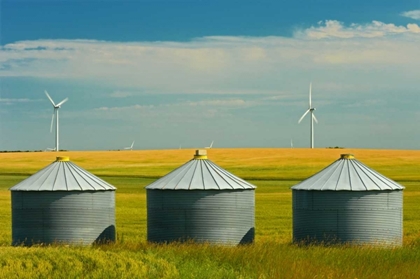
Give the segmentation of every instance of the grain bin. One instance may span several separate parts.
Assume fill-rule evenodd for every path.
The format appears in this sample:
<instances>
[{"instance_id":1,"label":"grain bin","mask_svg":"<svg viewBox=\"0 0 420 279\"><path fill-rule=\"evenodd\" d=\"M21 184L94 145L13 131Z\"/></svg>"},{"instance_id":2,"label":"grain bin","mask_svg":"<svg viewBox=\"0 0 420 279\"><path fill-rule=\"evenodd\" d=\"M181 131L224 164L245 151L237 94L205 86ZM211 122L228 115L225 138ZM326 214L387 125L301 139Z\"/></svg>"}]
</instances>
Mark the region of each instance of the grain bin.
<instances>
[{"instance_id":1,"label":"grain bin","mask_svg":"<svg viewBox=\"0 0 420 279\"><path fill-rule=\"evenodd\" d=\"M398 246L402 245L403 197L403 191L404 187L371 169L357 160L350 154L342 154L341 158L319 172L291 188L293 197L293 242L311 242L369 244L376 244Z\"/></svg>"},{"instance_id":2,"label":"grain bin","mask_svg":"<svg viewBox=\"0 0 420 279\"><path fill-rule=\"evenodd\" d=\"M62 243L88 245L97 242L115 241L115 187L69 161L69 157L57 157L56 161L11 188L12 216L12 245L24 245Z\"/></svg>"},{"instance_id":3,"label":"grain bin","mask_svg":"<svg viewBox=\"0 0 420 279\"><path fill-rule=\"evenodd\" d=\"M207 242L213 244L220 244L233 245L249 243L254 241L255 211L255 186L235 176L208 160L206 150L197 150L193 159L146 187L147 193L147 239L151 242L167 242L192 240L198 242Z\"/></svg>"}]
</instances>

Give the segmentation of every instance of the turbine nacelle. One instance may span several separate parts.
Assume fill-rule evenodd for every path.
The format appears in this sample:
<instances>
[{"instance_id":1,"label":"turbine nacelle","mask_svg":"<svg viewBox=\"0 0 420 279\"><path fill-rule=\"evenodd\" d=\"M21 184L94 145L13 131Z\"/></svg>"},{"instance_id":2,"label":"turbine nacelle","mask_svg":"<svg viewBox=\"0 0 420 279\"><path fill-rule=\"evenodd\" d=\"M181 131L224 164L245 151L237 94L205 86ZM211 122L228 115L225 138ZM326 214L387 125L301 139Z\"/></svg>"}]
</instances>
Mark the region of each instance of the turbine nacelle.
<instances>
[{"instance_id":1,"label":"turbine nacelle","mask_svg":"<svg viewBox=\"0 0 420 279\"><path fill-rule=\"evenodd\" d=\"M46 90L44 91L46 95L55 109L61 108L61 105L68 101L68 98L63 99L62 101L57 104L55 104L53 100L50 96Z\"/></svg>"}]
</instances>

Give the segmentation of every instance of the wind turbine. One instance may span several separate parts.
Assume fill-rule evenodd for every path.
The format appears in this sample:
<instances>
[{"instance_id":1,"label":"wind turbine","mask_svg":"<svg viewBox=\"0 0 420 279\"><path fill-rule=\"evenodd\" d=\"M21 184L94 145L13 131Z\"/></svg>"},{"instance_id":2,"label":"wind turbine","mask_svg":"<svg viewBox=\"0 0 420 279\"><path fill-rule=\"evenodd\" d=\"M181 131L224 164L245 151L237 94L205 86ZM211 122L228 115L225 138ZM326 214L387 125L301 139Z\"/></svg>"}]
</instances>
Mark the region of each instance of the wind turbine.
<instances>
[{"instance_id":1,"label":"wind turbine","mask_svg":"<svg viewBox=\"0 0 420 279\"><path fill-rule=\"evenodd\" d=\"M208 149L211 149L214 142L213 140L210 145L210 146L204 148Z\"/></svg>"},{"instance_id":2,"label":"wind turbine","mask_svg":"<svg viewBox=\"0 0 420 279\"><path fill-rule=\"evenodd\" d=\"M135 141L133 141L130 147L126 147L123 149L128 150L132 151L133 147Z\"/></svg>"},{"instance_id":3,"label":"wind turbine","mask_svg":"<svg viewBox=\"0 0 420 279\"><path fill-rule=\"evenodd\" d=\"M50 132L52 133L54 118L55 116L56 118L56 125L55 136L56 140L55 151L58 152L59 150L59 115L58 110L61 106L63 104L69 99L67 98L66 98L57 104L54 103L54 102L46 90L45 89L45 93L48 98L51 102L53 106L54 110L52 115L52 119L51 123Z\"/></svg>"},{"instance_id":4,"label":"wind turbine","mask_svg":"<svg viewBox=\"0 0 420 279\"><path fill-rule=\"evenodd\" d=\"M314 148L314 125L313 121L315 120L316 123L318 123L318 121L315 116L313 111L317 110L313 107L312 108L311 97L311 93L312 83L310 83L309 92L309 107L307 111L305 112L299 120L298 123L300 123L306 115L310 112L311 116L310 123L310 148Z\"/></svg>"}]
</instances>

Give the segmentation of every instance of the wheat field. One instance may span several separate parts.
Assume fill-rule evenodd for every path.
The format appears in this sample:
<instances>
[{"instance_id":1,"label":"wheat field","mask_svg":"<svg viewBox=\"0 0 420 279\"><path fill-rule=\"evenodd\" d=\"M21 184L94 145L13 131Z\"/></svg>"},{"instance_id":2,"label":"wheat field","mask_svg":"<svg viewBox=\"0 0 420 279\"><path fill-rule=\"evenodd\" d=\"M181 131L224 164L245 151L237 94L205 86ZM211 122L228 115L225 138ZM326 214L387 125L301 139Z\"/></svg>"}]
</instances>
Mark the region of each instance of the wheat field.
<instances>
[{"instance_id":1,"label":"wheat field","mask_svg":"<svg viewBox=\"0 0 420 279\"><path fill-rule=\"evenodd\" d=\"M420 217L418 213L420 205L420 151L414 150L317 149L262 149L208 149L209 159L234 174L256 185L256 236L254 244L236 247L225 247L190 243L162 245L146 243L146 199L145 186L191 159L195 149L169 150L109 151L35 152L0 153L0 278L416 278L420 277ZM358 247L342 245L330 246L315 245L301 246L291 243L292 231L291 186L319 171L339 158L341 153L351 153L361 162L405 186L404 195L404 247L388 249L373 247ZM11 247L11 205L9 188L54 161L56 156L69 156L71 161L117 187L116 196L117 242L113 244L88 247L67 246L63 245L24 247Z\"/></svg>"}]
</instances>

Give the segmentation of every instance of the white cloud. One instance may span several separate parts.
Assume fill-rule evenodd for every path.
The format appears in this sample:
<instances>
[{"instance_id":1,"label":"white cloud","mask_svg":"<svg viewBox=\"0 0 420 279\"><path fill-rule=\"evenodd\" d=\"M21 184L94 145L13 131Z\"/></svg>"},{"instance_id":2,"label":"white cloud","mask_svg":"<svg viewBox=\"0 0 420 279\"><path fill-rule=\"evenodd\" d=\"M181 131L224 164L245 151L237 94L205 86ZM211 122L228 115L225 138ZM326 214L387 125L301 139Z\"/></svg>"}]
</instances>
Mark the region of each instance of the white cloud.
<instances>
[{"instance_id":1,"label":"white cloud","mask_svg":"<svg viewBox=\"0 0 420 279\"><path fill-rule=\"evenodd\" d=\"M346 27L341 22L334 20L318 21L318 26L309 28L302 31L297 31L295 35L307 39L317 39L334 38L347 39L360 37L361 38L370 38L383 37L398 34L409 33L420 34L420 27L416 24L408 24L406 27L402 26L397 26L394 24L388 24L377 21L373 21L368 24L352 24Z\"/></svg>"},{"instance_id":2,"label":"white cloud","mask_svg":"<svg viewBox=\"0 0 420 279\"><path fill-rule=\"evenodd\" d=\"M246 101L242 99L216 99L212 100L192 101L179 102L181 103L162 104L157 106L151 105L146 105L148 106L138 104L130 106L107 107L103 107L95 108L96 111L122 111L145 110L151 110L166 109L170 107L204 107L230 108L248 107L258 103L251 101Z\"/></svg>"},{"instance_id":3,"label":"white cloud","mask_svg":"<svg viewBox=\"0 0 420 279\"><path fill-rule=\"evenodd\" d=\"M376 99L372 99L368 100L363 100L356 103L353 103L344 105L344 107L353 108L358 108L378 106L382 106L386 103L385 102L384 100Z\"/></svg>"},{"instance_id":4,"label":"white cloud","mask_svg":"<svg viewBox=\"0 0 420 279\"><path fill-rule=\"evenodd\" d=\"M187 104L190 106L217 106L236 107L243 107L248 106L250 102L247 102L241 99L228 99L226 100L208 100L196 102L188 102Z\"/></svg>"},{"instance_id":5,"label":"white cloud","mask_svg":"<svg viewBox=\"0 0 420 279\"><path fill-rule=\"evenodd\" d=\"M31 102L38 101L40 100L33 100L26 98L15 98L17 99L9 98L0 98L0 103L7 105L12 105L18 103L26 103Z\"/></svg>"},{"instance_id":6,"label":"white cloud","mask_svg":"<svg viewBox=\"0 0 420 279\"><path fill-rule=\"evenodd\" d=\"M350 85L358 84L352 90L353 94L371 89L384 82L392 82L398 87L416 83L420 62L420 27L416 24L401 26L375 21L368 24L351 24L347 26L337 21L329 20L304 30L296 31L294 37L224 37L218 36L198 38L189 42L134 42L128 43L87 40L50 40L22 41L3 46L0 50L0 76L20 76L40 78L62 78L96 82L121 89L112 93L110 97L123 98L140 94L171 93L202 94L263 94L276 95L279 99L289 97L294 94L306 91L307 84L313 79L315 85L325 89L319 93L326 96L335 93L333 88L326 85L328 83L340 84L348 90Z\"/></svg>"},{"instance_id":7,"label":"white cloud","mask_svg":"<svg viewBox=\"0 0 420 279\"><path fill-rule=\"evenodd\" d=\"M129 97L135 95L135 93L126 91L115 91L109 95L110 97L117 98L124 98Z\"/></svg>"},{"instance_id":8,"label":"white cloud","mask_svg":"<svg viewBox=\"0 0 420 279\"><path fill-rule=\"evenodd\" d=\"M9 102L7 103L11 102L9 103L16 102L30 102L35 101L27 98L12 99L10 98L0 98L0 102Z\"/></svg>"},{"instance_id":9,"label":"white cloud","mask_svg":"<svg viewBox=\"0 0 420 279\"><path fill-rule=\"evenodd\" d=\"M136 104L137 105L130 106L112 107L100 107L95 109L95 110L100 111L122 111L139 110L145 110L154 108L154 106L152 105L148 106L144 106Z\"/></svg>"},{"instance_id":10,"label":"white cloud","mask_svg":"<svg viewBox=\"0 0 420 279\"><path fill-rule=\"evenodd\" d=\"M102 119L120 119L124 121L134 121L137 123L145 122L150 123L154 123L160 125L167 125L167 123L198 123L203 119L209 119L219 117L225 117L230 115L224 107L208 106L198 106L190 105L190 101L183 103L168 104L153 106L143 106L138 104L131 106L101 107L89 112L85 112L83 116L96 117Z\"/></svg>"},{"instance_id":11,"label":"white cloud","mask_svg":"<svg viewBox=\"0 0 420 279\"><path fill-rule=\"evenodd\" d=\"M240 109L244 109L255 106L263 105L268 102L263 100L264 98L248 101L238 98L234 98L232 99L215 99L196 101L187 101L154 105L141 105L137 104L128 106L113 106L98 107L83 115L79 114L74 116L83 117L97 117L103 119L122 119L141 120L156 121L164 119L169 122L180 122L184 121L197 122L201 119L205 119L227 117L229 117L233 114L229 111Z\"/></svg>"},{"instance_id":12,"label":"white cloud","mask_svg":"<svg viewBox=\"0 0 420 279\"><path fill-rule=\"evenodd\" d=\"M417 20L420 20L420 10L411 10L413 11L408 11L401 13L402 16Z\"/></svg>"}]
</instances>

